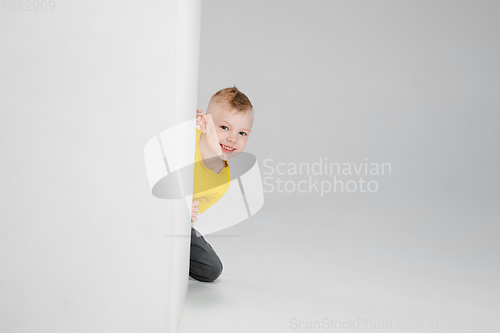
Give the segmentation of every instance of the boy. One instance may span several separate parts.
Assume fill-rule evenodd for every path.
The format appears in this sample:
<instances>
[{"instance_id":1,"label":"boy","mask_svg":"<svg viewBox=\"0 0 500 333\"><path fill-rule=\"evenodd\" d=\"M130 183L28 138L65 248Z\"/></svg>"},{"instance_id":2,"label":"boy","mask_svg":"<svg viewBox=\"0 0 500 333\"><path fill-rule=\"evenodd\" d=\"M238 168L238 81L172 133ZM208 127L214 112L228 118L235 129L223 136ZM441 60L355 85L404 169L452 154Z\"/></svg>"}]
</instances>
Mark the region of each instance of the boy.
<instances>
[{"instance_id":1,"label":"boy","mask_svg":"<svg viewBox=\"0 0 500 333\"><path fill-rule=\"evenodd\" d=\"M197 124L201 128L196 130L195 164L194 169L193 196L193 202L191 214L191 222L196 222L198 213L202 213L220 199L228 190L230 183L230 177L228 160L238 155L245 149L253 123L253 107L247 96L240 91L235 87L222 89L212 96L205 115L201 114L201 109L197 109ZM208 242L192 226L191 231L190 276L194 279L205 282L212 282L219 277L223 270L222 262Z\"/></svg>"}]
</instances>

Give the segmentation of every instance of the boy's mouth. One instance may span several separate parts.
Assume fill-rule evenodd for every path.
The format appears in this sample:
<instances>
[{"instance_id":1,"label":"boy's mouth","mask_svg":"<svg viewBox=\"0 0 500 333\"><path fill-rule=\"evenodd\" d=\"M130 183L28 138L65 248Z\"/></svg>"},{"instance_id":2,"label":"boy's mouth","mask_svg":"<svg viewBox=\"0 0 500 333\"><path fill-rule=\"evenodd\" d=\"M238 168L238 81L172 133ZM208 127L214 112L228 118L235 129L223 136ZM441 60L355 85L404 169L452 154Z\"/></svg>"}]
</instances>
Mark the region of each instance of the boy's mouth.
<instances>
[{"instance_id":1,"label":"boy's mouth","mask_svg":"<svg viewBox=\"0 0 500 333\"><path fill-rule=\"evenodd\" d=\"M233 152L233 151L237 149L229 146L226 146L222 144L220 144L223 150L223 151L228 152Z\"/></svg>"}]
</instances>

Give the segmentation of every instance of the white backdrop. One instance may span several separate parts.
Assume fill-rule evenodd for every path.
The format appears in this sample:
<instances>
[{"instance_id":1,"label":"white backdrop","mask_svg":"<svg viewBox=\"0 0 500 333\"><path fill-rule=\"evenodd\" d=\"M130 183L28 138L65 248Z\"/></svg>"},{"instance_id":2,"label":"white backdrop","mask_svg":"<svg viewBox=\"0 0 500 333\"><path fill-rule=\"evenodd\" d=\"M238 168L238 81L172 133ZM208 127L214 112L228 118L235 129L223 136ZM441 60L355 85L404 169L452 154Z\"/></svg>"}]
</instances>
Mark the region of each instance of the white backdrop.
<instances>
[{"instance_id":1,"label":"white backdrop","mask_svg":"<svg viewBox=\"0 0 500 333\"><path fill-rule=\"evenodd\" d=\"M500 2L485 0L375 0L203 0L202 11L199 105L205 108L214 91L234 84L248 96L254 105L254 123L246 149L258 158L264 182L265 200L264 209L246 221L207 238L225 264L220 285L215 288L198 285L199 294L189 294L181 332L208 330L223 332L281 332L299 331L297 323L331 318L338 323L347 323L358 318L396 323L401 320L422 321L431 332L498 332L500 254L500 182L499 125L500 51ZM323 194L309 188L309 176L313 182L334 182L334 174L289 175L290 165L317 164L320 160L358 166L363 163L391 163L392 174L362 176L365 181L377 181L379 190L373 193L330 191ZM336 180L357 181L361 176L339 174ZM427 323L439 321L438 329Z\"/></svg>"}]
</instances>

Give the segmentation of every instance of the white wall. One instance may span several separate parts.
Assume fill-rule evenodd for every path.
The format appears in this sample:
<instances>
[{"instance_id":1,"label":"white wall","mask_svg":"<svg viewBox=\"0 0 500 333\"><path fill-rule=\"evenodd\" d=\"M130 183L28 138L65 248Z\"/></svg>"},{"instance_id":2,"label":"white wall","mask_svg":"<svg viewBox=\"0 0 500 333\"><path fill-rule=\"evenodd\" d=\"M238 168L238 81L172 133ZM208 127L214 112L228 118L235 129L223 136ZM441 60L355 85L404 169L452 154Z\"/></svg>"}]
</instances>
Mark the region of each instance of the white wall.
<instances>
[{"instance_id":1,"label":"white wall","mask_svg":"<svg viewBox=\"0 0 500 333\"><path fill-rule=\"evenodd\" d=\"M54 11L1 10L0 15L0 179L1 224L0 241L0 332L160 332L175 331L187 288L187 271L172 275L170 251L173 245L168 237L176 214L185 214L188 222L188 212L172 213L172 203L152 197L146 176L143 148L148 139L173 125L174 87L174 1L125 2L121 1L56 1ZM188 102L194 116L196 100ZM185 239L182 246L188 250L189 239ZM172 282L179 288L171 294Z\"/></svg>"}]
</instances>

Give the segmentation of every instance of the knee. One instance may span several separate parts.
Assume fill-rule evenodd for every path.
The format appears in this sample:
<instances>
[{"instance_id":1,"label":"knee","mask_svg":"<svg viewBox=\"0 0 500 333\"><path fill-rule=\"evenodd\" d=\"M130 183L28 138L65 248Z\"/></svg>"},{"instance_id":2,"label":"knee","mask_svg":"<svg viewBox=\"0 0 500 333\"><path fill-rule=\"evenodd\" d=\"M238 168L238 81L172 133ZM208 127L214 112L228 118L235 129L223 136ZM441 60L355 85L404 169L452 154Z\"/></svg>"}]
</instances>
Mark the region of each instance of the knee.
<instances>
[{"instance_id":1,"label":"knee","mask_svg":"<svg viewBox=\"0 0 500 333\"><path fill-rule=\"evenodd\" d=\"M222 274L223 268L222 262L218 261L207 265L203 265L203 268L194 266L196 267L191 266L190 272L190 276L195 279L202 282L213 282Z\"/></svg>"},{"instance_id":2,"label":"knee","mask_svg":"<svg viewBox=\"0 0 500 333\"><path fill-rule=\"evenodd\" d=\"M204 282L212 282L214 281L222 274L223 268L222 262L219 260L219 261L210 266L210 268L207 273L207 276L205 277L206 281Z\"/></svg>"}]
</instances>

